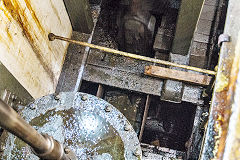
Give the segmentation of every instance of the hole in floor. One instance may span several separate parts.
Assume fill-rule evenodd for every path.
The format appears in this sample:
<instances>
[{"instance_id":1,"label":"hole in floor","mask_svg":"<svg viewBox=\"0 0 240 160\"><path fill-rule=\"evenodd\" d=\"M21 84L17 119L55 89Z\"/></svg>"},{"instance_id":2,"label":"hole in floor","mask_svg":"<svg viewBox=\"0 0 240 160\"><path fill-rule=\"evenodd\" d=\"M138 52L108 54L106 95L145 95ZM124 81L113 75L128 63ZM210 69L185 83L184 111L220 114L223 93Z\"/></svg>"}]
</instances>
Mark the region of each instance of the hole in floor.
<instances>
[{"instance_id":1,"label":"hole in floor","mask_svg":"<svg viewBox=\"0 0 240 160\"><path fill-rule=\"evenodd\" d=\"M160 97L153 97L150 105L147 118L144 129L142 140L143 143L151 144L156 146L165 147L181 151L185 151L186 149L185 145L189 138L190 138L193 124L194 116L197 107L190 103L184 103L184 102L177 104L178 103L173 103L160 101Z\"/></svg>"}]
</instances>

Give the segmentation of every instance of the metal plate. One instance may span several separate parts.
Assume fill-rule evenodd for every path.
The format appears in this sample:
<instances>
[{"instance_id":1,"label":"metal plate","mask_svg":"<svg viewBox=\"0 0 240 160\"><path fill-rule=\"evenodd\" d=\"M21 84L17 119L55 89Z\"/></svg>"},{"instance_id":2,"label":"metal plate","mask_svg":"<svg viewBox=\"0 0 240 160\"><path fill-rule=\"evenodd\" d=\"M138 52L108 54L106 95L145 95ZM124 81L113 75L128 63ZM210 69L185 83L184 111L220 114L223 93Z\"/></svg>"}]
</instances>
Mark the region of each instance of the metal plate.
<instances>
[{"instance_id":1,"label":"metal plate","mask_svg":"<svg viewBox=\"0 0 240 160\"><path fill-rule=\"evenodd\" d=\"M68 146L75 152L78 159L102 159L106 160L117 159L127 159L132 160L137 159L141 159L141 148L137 136L132 127L125 117L116 108L105 101L89 94L81 93L63 92L56 96L50 95L41 98L37 100L23 109L22 114L23 118L38 130L39 132L46 133L52 136L61 143ZM38 159L31 152L29 147L19 139L10 134L6 140L6 146L1 159L5 159L9 160L16 159Z\"/></svg>"},{"instance_id":2,"label":"metal plate","mask_svg":"<svg viewBox=\"0 0 240 160\"><path fill-rule=\"evenodd\" d=\"M229 160L233 160L240 159L240 154L239 150L240 146L240 108L239 104L240 96L240 60L240 39L239 35L240 27L240 17L238 16L240 13L240 4L238 0L229 0L228 4L228 8L225 26L224 33L230 36L231 42L223 42L222 45L219 57L218 65L218 69L216 77L215 87L213 92L207 129L205 135L205 140L203 144L203 148L200 160L218 159Z\"/></svg>"}]
</instances>

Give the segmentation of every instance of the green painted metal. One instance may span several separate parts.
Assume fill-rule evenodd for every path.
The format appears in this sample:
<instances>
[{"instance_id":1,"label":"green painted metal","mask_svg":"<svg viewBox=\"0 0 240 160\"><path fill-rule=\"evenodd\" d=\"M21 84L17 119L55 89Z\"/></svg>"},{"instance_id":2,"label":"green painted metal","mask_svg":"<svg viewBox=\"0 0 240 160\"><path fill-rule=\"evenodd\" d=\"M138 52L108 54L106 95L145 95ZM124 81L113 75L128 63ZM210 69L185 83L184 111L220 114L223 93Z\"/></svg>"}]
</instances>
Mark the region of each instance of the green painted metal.
<instances>
[{"instance_id":1,"label":"green painted metal","mask_svg":"<svg viewBox=\"0 0 240 160\"><path fill-rule=\"evenodd\" d=\"M178 18L177 25L176 29L175 36L172 47L172 53L184 55L187 55L195 29L199 16L202 5L204 0L182 0Z\"/></svg>"},{"instance_id":2,"label":"green painted metal","mask_svg":"<svg viewBox=\"0 0 240 160\"><path fill-rule=\"evenodd\" d=\"M86 33L91 33L94 25L92 15L90 10L89 1L87 0L64 0L65 5L71 22L74 31L76 31Z\"/></svg>"}]
</instances>

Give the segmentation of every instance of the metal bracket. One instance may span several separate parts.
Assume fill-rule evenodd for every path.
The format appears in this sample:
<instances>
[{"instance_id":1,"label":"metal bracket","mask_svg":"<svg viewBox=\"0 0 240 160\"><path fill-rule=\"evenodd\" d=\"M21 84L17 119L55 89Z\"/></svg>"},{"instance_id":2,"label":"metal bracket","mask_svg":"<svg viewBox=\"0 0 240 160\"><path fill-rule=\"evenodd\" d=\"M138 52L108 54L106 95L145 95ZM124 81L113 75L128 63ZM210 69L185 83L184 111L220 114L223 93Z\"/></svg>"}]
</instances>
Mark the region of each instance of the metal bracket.
<instances>
[{"instance_id":1,"label":"metal bracket","mask_svg":"<svg viewBox=\"0 0 240 160\"><path fill-rule=\"evenodd\" d=\"M223 42L230 42L230 36L226 34L221 34L218 38L218 47L220 48Z\"/></svg>"}]
</instances>

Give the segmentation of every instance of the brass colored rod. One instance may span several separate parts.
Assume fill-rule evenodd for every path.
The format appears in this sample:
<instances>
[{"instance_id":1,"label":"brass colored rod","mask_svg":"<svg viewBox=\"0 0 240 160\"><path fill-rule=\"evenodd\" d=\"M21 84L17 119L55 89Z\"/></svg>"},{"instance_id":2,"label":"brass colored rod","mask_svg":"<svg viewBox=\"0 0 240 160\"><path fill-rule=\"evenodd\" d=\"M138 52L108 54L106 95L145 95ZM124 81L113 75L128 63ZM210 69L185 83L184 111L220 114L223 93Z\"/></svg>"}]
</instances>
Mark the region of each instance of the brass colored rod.
<instances>
[{"instance_id":1,"label":"brass colored rod","mask_svg":"<svg viewBox=\"0 0 240 160\"><path fill-rule=\"evenodd\" d=\"M17 136L34 148L34 150L36 150L41 153L45 152L46 151L50 148L48 140L46 139L40 134L31 126L25 121L9 106L0 99L0 126L7 130L13 134Z\"/></svg>"},{"instance_id":2,"label":"brass colored rod","mask_svg":"<svg viewBox=\"0 0 240 160\"><path fill-rule=\"evenodd\" d=\"M101 50L105 52L121 55L127 57L129 57L135 59L151 62L159 64L161 64L169 66L181 68L198 72L203 73L205 73L211 75L216 75L216 72L214 71L203 69L195 67L184 65L182 65L174 63L167 61L162 60L148 57L143 56L130 53L117 50L109 48L96 45L85 42L78 41L63 37L55 35L52 33L51 32L48 36L50 41L57 39L69 42L92 48Z\"/></svg>"},{"instance_id":3,"label":"brass colored rod","mask_svg":"<svg viewBox=\"0 0 240 160\"><path fill-rule=\"evenodd\" d=\"M47 135L42 135L39 133L23 119L18 115L16 111L15 111L2 100L0 98L0 126L21 139L22 140L31 146L33 150L35 155L42 159L49 160L70 160L66 155L63 148L61 144L60 144L55 140L51 137Z\"/></svg>"}]
</instances>

